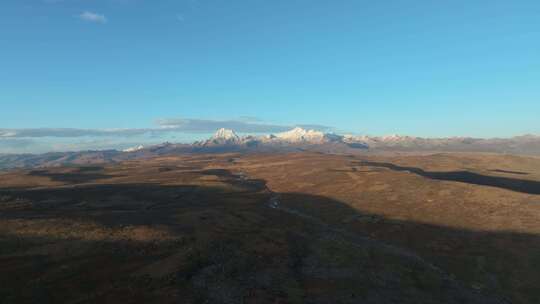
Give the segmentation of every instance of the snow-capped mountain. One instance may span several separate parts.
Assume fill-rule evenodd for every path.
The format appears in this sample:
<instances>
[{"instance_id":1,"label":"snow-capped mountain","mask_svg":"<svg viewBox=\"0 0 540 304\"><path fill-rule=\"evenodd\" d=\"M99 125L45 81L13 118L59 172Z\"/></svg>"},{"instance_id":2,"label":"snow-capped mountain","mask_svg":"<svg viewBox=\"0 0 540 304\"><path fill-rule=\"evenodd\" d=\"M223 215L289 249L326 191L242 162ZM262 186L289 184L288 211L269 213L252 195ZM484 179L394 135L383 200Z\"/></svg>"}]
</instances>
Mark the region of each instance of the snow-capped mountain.
<instances>
[{"instance_id":1,"label":"snow-capped mountain","mask_svg":"<svg viewBox=\"0 0 540 304\"><path fill-rule=\"evenodd\" d=\"M318 143L324 141L325 135L323 132L312 130L306 130L300 127L296 127L293 129L288 131L275 134L274 140L278 140L293 143L303 142Z\"/></svg>"},{"instance_id":2,"label":"snow-capped mountain","mask_svg":"<svg viewBox=\"0 0 540 304\"><path fill-rule=\"evenodd\" d=\"M348 135L344 136L312 130L306 130L298 127L289 131L261 136L239 136L233 130L221 128L210 139L189 144L179 144L165 143L147 147L139 146L119 151L115 150L97 151L63 152L39 154L0 155L0 170L19 167L28 167L53 166L71 164L88 164L105 163L136 159L141 159L164 155L173 155L187 153L265 152L275 152L312 151L327 153L349 153L368 150L375 152L379 151L420 152L487 152L535 155L540 155L540 137L535 135L527 135L508 138L496 138L488 139L464 137L436 138L426 138L395 135L384 136Z\"/></svg>"},{"instance_id":3,"label":"snow-capped mountain","mask_svg":"<svg viewBox=\"0 0 540 304\"><path fill-rule=\"evenodd\" d=\"M402 146L401 145L409 146L416 144L420 144L424 142L424 139L416 137L404 136L393 134L392 135L380 136L369 136L363 135L359 136L353 135L345 135L343 138L344 142L349 143L362 143L372 148L377 147Z\"/></svg>"},{"instance_id":4,"label":"snow-capped mountain","mask_svg":"<svg viewBox=\"0 0 540 304\"><path fill-rule=\"evenodd\" d=\"M121 150L124 152L133 152L144 149L144 146L143 145L139 145L139 146L127 148L128 149Z\"/></svg>"},{"instance_id":5,"label":"snow-capped mountain","mask_svg":"<svg viewBox=\"0 0 540 304\"><path fill-rule=\"evenodd\" d=\"M218 129L212 138L212 139L217 140L225 140L229 141L231 140L235 141L239 140L239 136L232 130L230 129L220 128L219 131Z\"/></svg>"},{"instance_id":6,"label":"snow-capped mountain","mask_svg":"<svg viewBox=\"0 0 540 304\"><path fill-rule=\"evenodd\" d=\"M443 151L450 152L454 151L465 152L493 152L506 153L529 154L533 151L540 151L540 138L536 136L521 136L510 138L493 138L489 139L464 137L430 138L416 137L396 135L380 136L367 136L345 135L342 140L349 145L364 144L371 150L375 151L379 150L400 151Z\"/></svg>"},{"instance_id":7,"label":"snow-capped mountain","mask_svg":"<svg viewBox=\"0 0 540 304\"><path fill-rule=\"evenodd\" d=\"M308 130L298 127L297 127L289 131L261 136L253 136L249 135L240 137L233 130L221 128L210 139L203 141L196 142L195 145L200 146L221 146L226 145L247 146L251 147L263 145L269 146L274 145L321 144L329 142L337 142L341 141L342 137L338 135L326 133L314 130Z\"/></svg>"},{"instance_id":8,"label":"snow-capped mountain","mask_svg":"<svg viewBox=\"0 0 540 304\"><path fill-rule=\"evenodd\" d=\"M237 135L234 131L230 129L220 128L211 138L205 141L200 142L196 142L195 145L205 146L222 145L236 145L242 143L242 138Z\"/></svg>"},{"instance_id":9,"label":"snow-capped mountain","mask_svg":"<svg viewBox=\"0 0 540 304\"><path fill-rule=\"evenodd\" d=\"M494 140L477 139L457 137L449 138L424 138L398 135L396 134L384 136L348 135L343 136L331 133L326 133L315 130L307 130L300 127L296 127L288 131L261 136L239 136L233 130L221 128L209 139L204 141L196 142L194 146L211 147L227 146L232 147L246 147L251 148L255 147L290 146L320 145L331 144L341 144L350 148L375 149L438 149L450 147L457 149L463 149L462 146L474 144L474 146L483 144L486 142L493 144Z\"/></svg>"}]
</instances>

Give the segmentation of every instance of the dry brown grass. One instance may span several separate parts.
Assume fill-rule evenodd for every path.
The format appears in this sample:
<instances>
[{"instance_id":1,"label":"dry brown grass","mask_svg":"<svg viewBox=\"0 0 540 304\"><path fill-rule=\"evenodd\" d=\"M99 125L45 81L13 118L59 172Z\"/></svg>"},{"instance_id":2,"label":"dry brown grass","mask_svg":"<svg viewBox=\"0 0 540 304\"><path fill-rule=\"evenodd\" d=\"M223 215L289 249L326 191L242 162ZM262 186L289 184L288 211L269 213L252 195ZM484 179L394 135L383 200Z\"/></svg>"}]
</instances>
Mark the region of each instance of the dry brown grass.
<instances>
[{"instance_id":1,"label":"dry brown grass","mask_svg":"<svg viewBox=\"0 0 540 304\"><path fill-rule=\"evenodd\" d=\"M540 158L505 155L465 153L358 155L330 155L303 152L284 154L238 154L175 156L133 161L93 168L64 167L45 169L39 172L20 171L0 174L0 266L7 270L0 277L0 300L32 304L37 293L52 302L63 300L81 303L153 302L168 303L180 302L193 303L205 300L238 302L239 298L256 303L299 303L313 301L348 303L382 294L388 297L399 295L407 303L429 302L425 296L440 297L440 303L454 303L440 290L468 293L509 297L513 303L540 303L540 293L535 288L540 282L540 195L505 186L486 186L476 183L430 178L417 173L462 171L498 178L540 182ZM283 210L268 208L269 199L277 195ZM446 274L460 282L464 289L449 288ZM395 170L375 163L420 169L425 171ZM418 256L424 263L411 262L411 256ZM429 263L441 268L441 273L431 270ZM361 298L345 300L352 292ZM473 298L468 303L490 303Z\"/></svg>"}]
</instances>

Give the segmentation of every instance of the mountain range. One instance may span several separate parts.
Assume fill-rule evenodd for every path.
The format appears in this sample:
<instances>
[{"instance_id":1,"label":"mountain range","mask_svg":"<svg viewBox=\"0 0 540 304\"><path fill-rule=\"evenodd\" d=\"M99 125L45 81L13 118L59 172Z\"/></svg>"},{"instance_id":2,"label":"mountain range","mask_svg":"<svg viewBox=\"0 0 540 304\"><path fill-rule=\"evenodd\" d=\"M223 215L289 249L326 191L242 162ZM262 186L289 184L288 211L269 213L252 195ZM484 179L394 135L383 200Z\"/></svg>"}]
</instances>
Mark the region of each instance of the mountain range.
<instances>
[{"instance_id":1,"label":"mountain range","mask_svg":"<svg viewBox=\"0 0 540 304\"><path fill-rule=\"evenodd\" d=\"M145 147L141 145L120 151L116 150L65 152L53 152L41 154L0 154L0 169L43 167L107 163L135 159L149 158L156 156L189 153L264 152L288 152L306 150L328 153L366 153L389 152L476 152L503 153L527 155L540 155L540 136L530 135L519 136L510 138L494 138L488 139L465 137L435 138L427 138L395 135L385 136L371 136L341 135L296 127L289 131L274 134L259 136L248 135L240 136L230 129L221 128L209 139L188 144L180 144L166 143Z\"/></svg>"}]
</instances>

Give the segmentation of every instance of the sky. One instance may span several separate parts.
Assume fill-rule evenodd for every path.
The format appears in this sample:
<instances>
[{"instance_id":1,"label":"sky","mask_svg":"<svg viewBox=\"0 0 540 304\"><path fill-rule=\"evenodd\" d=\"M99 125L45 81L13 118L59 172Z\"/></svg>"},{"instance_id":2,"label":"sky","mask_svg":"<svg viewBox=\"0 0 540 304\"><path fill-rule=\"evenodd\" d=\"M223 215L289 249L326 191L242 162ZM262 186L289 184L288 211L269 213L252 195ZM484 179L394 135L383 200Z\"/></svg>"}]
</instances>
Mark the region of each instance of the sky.
<instances>
[{"instance_id":1,"label":"sky","mask_svg":"<svg viewBox=\"0 0 540 304\"><path fill-rule=\"evenodd\" d=\"M526 134L540 134L540 0L455 0L451 1L411 0L366 1L356 0L1 0L0 5L0 153L43 152L49 151L117 148L168 141L187 142L206 137L220 126L231 127L242 133L273 133L299 125L339 133L377 135L398 134L429 137L465 136L480 137L508 137Z\"/></svg>"}]
</instances>

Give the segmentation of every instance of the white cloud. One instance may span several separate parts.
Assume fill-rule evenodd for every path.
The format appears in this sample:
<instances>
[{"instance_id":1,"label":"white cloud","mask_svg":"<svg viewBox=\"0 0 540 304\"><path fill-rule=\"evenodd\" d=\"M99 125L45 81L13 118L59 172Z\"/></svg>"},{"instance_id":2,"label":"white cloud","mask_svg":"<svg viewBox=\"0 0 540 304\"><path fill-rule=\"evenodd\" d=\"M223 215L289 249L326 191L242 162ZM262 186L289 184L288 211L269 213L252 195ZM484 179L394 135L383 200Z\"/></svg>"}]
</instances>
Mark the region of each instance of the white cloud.
<instances>
[{"instance_id":1,"label":"white cloud","mask_svg":"<svg viewBox=\"0 0 540 304\"><path fill-rule=\"evenodd\" d=\"M101 23L103 24L107 22L107 21L106 17L102 14L99 14L88 11L86 11L77 16L82 20L90 22Z\"/></svg>"},{"instance_id":2,"label":"white cloud","mask_svg":"<svg viewBox=\"0 0 540 304\"><path fill-rule=\"evenodd\" d=\"M173 118L171 119L161 119L157 121L157 124L166 130L174 130L192 133L210 133L220 128L234 129L236 132L247 133L268 133L285 131L291 129L291 126L277 125L257 123L248 122L240 120L217 120L199 119L177 118Z\"/></svg>"}]
</instances>

